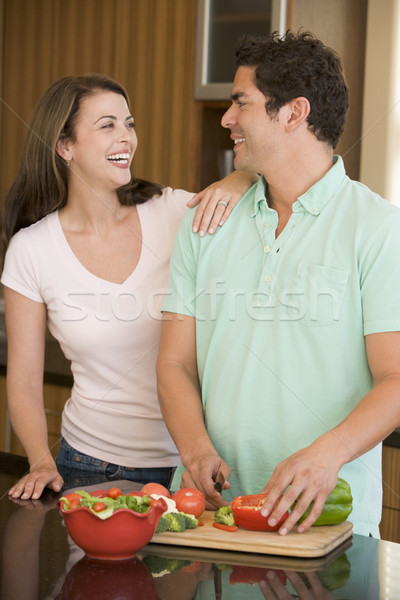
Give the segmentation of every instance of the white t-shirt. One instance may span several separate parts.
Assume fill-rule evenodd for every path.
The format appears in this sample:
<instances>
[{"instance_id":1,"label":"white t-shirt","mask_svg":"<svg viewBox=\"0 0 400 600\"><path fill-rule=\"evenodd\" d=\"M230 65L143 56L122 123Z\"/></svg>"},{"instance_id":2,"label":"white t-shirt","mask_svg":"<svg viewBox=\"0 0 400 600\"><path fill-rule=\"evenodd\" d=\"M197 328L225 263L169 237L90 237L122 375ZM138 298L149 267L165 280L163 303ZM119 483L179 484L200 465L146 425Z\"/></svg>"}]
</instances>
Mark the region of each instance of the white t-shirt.
<instances>
[{"instance_id":1,"label":"white t-shirt","mask_svg":"<svg viewBox=\"0 0 400 600\"><path fill-rule=\"evenodd\" d=\"M161 307L169 276L169 260L179 224L192 194L184 191L165 188L162 195L137 206L142 232L142 252L134 272L120 285L99 278L88 271L79 261L68 244L60 224L58 212L51 213L38 222L16 233L11 240L7 253L1 281L4 285L37 302L43 302L47 305L49 330L59 342L66 358L70 360L74 383L70 397L65 406L62 421L62 434L70 445L79 451L99 459L129 467L164 467L178 464L178 452L164 424L157 399L155 366L158 352L161 323Z\"/></svg>"}]
</instances>

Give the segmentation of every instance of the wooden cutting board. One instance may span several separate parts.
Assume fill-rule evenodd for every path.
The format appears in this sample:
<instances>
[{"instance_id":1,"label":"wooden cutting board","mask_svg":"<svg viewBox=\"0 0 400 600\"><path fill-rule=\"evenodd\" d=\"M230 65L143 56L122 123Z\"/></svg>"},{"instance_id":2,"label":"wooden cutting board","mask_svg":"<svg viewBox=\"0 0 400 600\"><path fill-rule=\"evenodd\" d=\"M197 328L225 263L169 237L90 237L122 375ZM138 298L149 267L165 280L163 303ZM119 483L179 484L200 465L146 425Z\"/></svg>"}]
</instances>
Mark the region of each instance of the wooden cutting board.
<instances>
[{"instance_id":1,"label":"wooden cutting board","mask_svg":"<svg viewBox=\"0 0 400 600\"><path fill-rule=\"evenodd\" d=\"M281 536L276 532L261 532L251 531L240 528L234 532L225 532L212 526L214 511L205 511L200 519L204 524L204 526L178 533L168 532L155 534L149 543L164 544L202 548L288 556L308 558L325 556L344 541L352 536L352 525L349 521L333 526L312 527L307 531L301 534L293 530L285 536Z\"/></svg>"}]
</instances>

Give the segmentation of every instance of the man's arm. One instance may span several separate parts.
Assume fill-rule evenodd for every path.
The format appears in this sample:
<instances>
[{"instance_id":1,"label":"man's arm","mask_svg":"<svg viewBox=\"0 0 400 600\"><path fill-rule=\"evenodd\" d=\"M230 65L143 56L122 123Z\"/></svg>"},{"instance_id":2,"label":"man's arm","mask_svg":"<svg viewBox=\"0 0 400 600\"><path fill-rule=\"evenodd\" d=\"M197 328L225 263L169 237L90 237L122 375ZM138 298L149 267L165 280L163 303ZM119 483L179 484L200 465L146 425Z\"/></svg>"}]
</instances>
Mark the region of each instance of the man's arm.
<instances>
[{"instance_id":1,"label":"man's arm","mask_svg":"<svg viewBox=\"0 0 400 600\"><path fill-rule=\"evenodd\" d=\"M213 478L221 466L227 480L231 470L218 455L207 433L204 422L201 394L197 371L195 318L166 312L163 315L160 348L157 365L158 394L162 414L168 429L177 447L186 471L182 479L182 487L194 487L199 489L205 494L208 508L215 508L228 503L213 489ZM225 488L230 487L226 481Z\"/></svg>"},{"instance_id":2,"label":"man's arm","mask_svg":"<svg viewBox=\"0 0 400 600\"><path fill-rule=\"evenodd\" d=\"M291 530L313 499L315 504L309 515L298 528L299 532L307 530L320 514L327 497L336 484L339 470L345 464L362 455L377 445L400 424L400 331L367 335L365 339L368 361L374 382L372 390L362 399L348 416L333 429L316 439L312 444L289 457L279 464L264 489L269 496L262 510L263 514L270 515L269 524L274 524L301 494L296 507L280 528L280 533L284 534ZM273 510L274 504L288 486L288 488L278 506Z\"/></svg>"}]
</instances>

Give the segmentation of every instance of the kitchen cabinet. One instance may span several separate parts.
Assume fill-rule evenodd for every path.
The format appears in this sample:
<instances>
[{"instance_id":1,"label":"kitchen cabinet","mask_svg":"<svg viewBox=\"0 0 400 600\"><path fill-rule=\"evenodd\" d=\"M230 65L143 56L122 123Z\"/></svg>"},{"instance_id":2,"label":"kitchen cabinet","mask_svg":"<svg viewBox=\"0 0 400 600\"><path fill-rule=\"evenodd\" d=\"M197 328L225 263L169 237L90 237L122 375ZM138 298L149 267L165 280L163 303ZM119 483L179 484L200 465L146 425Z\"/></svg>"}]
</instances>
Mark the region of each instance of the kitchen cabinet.
<instances>
[{"instance_id":1,"label":"kitchen cabinet","mask_svg":"<svg viewBox=\"0 0 400 600\"><path fill-rule=\"evenodd\" d=\"M289 0L233 0L197 0L196 70L195 75L195 99L225 99L229 97L231 92L231 87L236 69L235 56L235 48L237 39L245 34L256 36L261 36L271 31L278 30L282 35L287 29L287 9Z\"/></svg>"},{"instance_id":2,"label":"kitchen cabinet","mask_svg":"<svg viewBox=\"0 0 400 600\"><path fill-rule=\"evenodd\" d=\"M382 469L383 487L383 504L382 519L380 529L382 539L395 542L400 542L400 447L384 446L383 447Z\"/></svg>"},{"instance_id":3,"label":"kitchen cabinet","mask_svg":"<svg viewBox=\"0 0 400 600\"><path fill-rule=\"evenodd\" d=\"M48 432L48 439L49 447L53 456L56 456L59 448L59 440L61 428L61 416L64 405L70 396L70 387L54 384L44 383L44 401ZM6 377L2 375L0 378L0 396L1 400L0 413L0 451L7 451L20 456L26 456L26 453L8 423L7 417L6 400Z\"/></svg>"}]
</instances>

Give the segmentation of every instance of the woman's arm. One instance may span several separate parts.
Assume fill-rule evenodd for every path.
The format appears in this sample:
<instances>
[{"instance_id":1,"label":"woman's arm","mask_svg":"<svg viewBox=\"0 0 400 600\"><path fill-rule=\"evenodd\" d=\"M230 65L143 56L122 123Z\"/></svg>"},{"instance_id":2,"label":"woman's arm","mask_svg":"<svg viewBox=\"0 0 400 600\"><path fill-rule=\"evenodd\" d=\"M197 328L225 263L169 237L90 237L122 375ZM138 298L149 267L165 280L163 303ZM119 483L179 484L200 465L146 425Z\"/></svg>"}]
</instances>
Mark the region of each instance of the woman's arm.
<instances>
[{"instance_id":1,"label":"woman's arm","mask_svg":"<svg viewBox=\"0 0 400 600\"><path fill-rule=\"evenodd\" d=\"M30 472L8 491L12 497L26 499L31 498L35 499L39 498L45 486L49 485L56 492L60 491L63 481L57 470L54 460L48 447L47 426L43 400L43 379L46 321L46 308L44 303L36 302L6 287L4 292L7 338L8 351L7 368L7 388L8 408L12 426L27 454L30 466Z\"/></svg>"},{"instance_id":2,"label":"woman's arm","mask_svg":"<svg viewBox=\"0 0 400 600\"><path fill-rule=\"evenodd\" d=\"M193 222L193 232L198 232L201 237L205 236L207 232L211 234L214 233L218 226L222 226L242 197L258 179L258 174L243 171L235 171L222 179L212 184L194 196L188 203L189 208L198 205Z\"/></svg>"}]
</instances>

